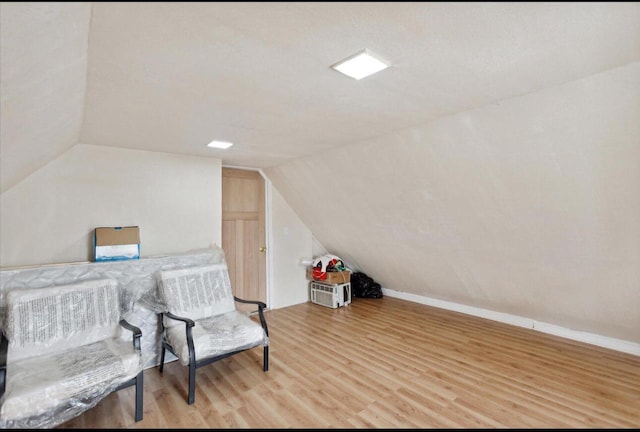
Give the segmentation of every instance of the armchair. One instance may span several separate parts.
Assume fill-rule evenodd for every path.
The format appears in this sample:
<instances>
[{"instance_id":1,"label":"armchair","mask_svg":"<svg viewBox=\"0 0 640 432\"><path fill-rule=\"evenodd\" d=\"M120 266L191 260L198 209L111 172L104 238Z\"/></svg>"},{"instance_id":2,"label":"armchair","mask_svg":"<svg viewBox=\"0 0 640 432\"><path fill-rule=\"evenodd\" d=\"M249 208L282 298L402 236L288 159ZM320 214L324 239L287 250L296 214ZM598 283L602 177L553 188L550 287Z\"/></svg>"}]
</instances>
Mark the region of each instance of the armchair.
<instances>
[{"instance_id":1,"label":"armchair","mask_svg":"<svg viewBox=\"0 0 640 432\"><path fill-rule=\"evenodd\" d=\"M160 313L162 326L161 353L159 372L163 371L166 349L174 354L182 365L189 366L189 389L187 399L188 404L195 403L195 381L196 369L233 355L263 345L263 371L268 371L268 329L264 314L266 306L263 302L236 298L232 293L226 262L212 265L159 272L158 281L159 295L163 302L166 310ZM244 313L236 309L236 302L254 304L258 307L259 324Z\"/></svg>"},{"instance_id":2,"label":"armchair","mask_svg":"<svg viewBox=\"0 0 640 432\"><path fill-rule=\"evenodd\" d=\"M31 289L17 289L9 291L6 296L6 324L0 337L0 428L47 428L54 427L94 406L109 393L131 386L136 386L135 421L141 421L143 414L143 378L140 348L141 330L122 319L118 282L112 279L80 281L74 284ZM132 333L132 343L125 341L122 329Z\"/></svg>"}]
</instances>

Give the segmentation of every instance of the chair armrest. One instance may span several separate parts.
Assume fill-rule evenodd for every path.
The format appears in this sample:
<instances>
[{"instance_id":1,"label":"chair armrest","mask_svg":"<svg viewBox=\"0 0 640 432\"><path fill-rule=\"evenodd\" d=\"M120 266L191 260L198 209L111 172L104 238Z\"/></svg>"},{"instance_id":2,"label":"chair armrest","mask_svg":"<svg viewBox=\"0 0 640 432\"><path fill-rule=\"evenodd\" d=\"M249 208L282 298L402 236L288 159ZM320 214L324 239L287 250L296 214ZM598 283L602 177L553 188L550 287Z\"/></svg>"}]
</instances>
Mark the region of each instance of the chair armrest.
<instances>
[{"instance_id":1,"label":"chair armrest","mask_svg":"<svg viewBox=\"0 0 640 432\"><path fill-rule=\"evenodd\" d=\"M196 324L195 323L194 321L188 318L177 316L175 315L170 312L162 312L162 314L167 316L169 318L180 321L185 322L188 328L192 327Z\"/></svg>"},{"instance_id":2,"label":"chair armrest","mask_svg":"<svg viewBox=\"0 0 640 432\"><path fill-rule=\"evenodd\" d=\"M234 295L234 299L236 302L248 304L255 304L259 306L259 308L266 308L266 304L264 302L253 300L247 300L241 299L235 296Z\"/></svg>"},{"instance_id":3,"label":"chair armrest","mask_svg":"<svg viewBox=\"0 0 640 432\"><path fill-rule=\"evenodd\" d=\"M259 317L261 324L264 330L267 337L268 337L268 327L266 321L264 317L263 310L264 309L266 308L266 304L264 302L252 300L247 300L241 299L235 296L234 295L234 299L236 302L248 304L254 304L258 305L258 309Z\"/></svg>"},{"instance_id":4,"label":"chair armrest","mask_svg":"<svg viewBox=\"0 0 640 432\"><path fill-rule=\"evenodd\" d=\"M186 325L186 337L189 354L190 361L195 365L195 349L193 341L192 333L192 329L195 325L194 321L188 318L175 315L170 312L161 312L162 315L166 315L168 318L184 322ZM163 329L163 334L165 329L163 321L162 325ZM164 337L166 341L166 335L162 337Z\"/></svg>"},{"instance_id":5,"label":"chair armrest","mask_svg":"<svg viewBox=\"0 0 640 432\"><path fill-rule=\"evenodd\" d=\"M141 331L138 327L131 324L124 319L119 320L119 325L133 333L133 345L135 350L139 351L141 350L140 343L140 339L142 335Z\"/></svg>"},{"instance_id":6,"label":"chair armrest","mask_svg":"<svg viewBox=\"0 0 640 432\"><path fill-rule=\"evenodd\" d=\"M4 395L6 382L6 369L8 346L8 341L2 332L0 332L0 399Z\"/></svg>"}]
</instances>

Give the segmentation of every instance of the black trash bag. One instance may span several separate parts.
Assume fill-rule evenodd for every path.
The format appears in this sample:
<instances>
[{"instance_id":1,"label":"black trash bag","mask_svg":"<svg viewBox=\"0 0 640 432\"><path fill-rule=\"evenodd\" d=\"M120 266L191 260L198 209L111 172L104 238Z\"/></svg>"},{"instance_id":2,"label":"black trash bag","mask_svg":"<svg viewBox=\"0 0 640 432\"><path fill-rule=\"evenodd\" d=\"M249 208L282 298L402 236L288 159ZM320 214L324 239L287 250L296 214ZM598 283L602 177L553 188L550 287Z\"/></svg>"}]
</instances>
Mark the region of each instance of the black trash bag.
<instances>
[{"instance_id":1,"label":"black trash bag","mask_svg":"<svg viewBox=\"0 0 640 432\"><path fill-rule=\"evenodd\" d=\"M352 297L363 297L364 287L369 285L371 283L367 280L369 279L367 275L361 272L356 272L351 274L350 283L351 281Z\"/></svg>"},{"instance_id":2,"label":"black trash bag","mask_svg":"<svg viewBox=\"0 0 640 432\"><path fill-rule=\"evenodd\" d=\"M369 276L362 272L356 272L351 275L351 283L352 297L369 298L382 298L383 295L380 284L376 282Z\"/></svg>"},{"instance_id":3,"label":"black trash bag","mask_svg":"<svg viewBox=\"0 0 640 432\"><path fill-rule=\"evenodd\" d=\"M363 293L363 297L368 298L382 298L382 293L380 284L376 282L373 282L368 289L366 289Z\"/></svg>"}]
</instances>

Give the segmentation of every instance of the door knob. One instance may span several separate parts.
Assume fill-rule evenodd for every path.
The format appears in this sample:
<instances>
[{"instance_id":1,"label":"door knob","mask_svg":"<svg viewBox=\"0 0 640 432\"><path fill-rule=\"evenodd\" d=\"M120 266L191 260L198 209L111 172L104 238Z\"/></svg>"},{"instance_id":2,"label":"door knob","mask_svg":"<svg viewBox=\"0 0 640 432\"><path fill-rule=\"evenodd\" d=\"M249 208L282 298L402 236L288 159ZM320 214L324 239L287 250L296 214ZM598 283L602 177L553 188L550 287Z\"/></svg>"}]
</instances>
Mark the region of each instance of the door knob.
<instances>
[{"instance_id":1,"label":"door knob","mask_svg":"<svg viewBox=\"0 0 640 432\"><path fill-rule=\"evenodd\" d=\"M260 247L259 250L260 252L264 252L266 251L266 247L264 246L262 247Z\"/></svg>"}]
</instances>

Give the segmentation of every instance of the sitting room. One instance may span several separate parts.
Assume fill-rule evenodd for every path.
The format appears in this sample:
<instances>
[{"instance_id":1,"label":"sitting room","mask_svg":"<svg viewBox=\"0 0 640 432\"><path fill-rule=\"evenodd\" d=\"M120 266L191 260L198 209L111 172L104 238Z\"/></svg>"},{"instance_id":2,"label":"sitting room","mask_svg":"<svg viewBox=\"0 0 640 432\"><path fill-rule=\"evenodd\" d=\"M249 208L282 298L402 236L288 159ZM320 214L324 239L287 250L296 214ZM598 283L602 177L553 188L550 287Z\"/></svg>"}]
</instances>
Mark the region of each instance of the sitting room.
<instances>
[{"instance_id":1,"label":"sitting room","mask_svg":"<svg viewBox=\"0 0 640 432\"><path fill-rule=\"evenodd\" d=\"M640 428L640 3L636 2L399 2L0 2L0 429L348 428Z\"/></svg>"}]
</instances>

